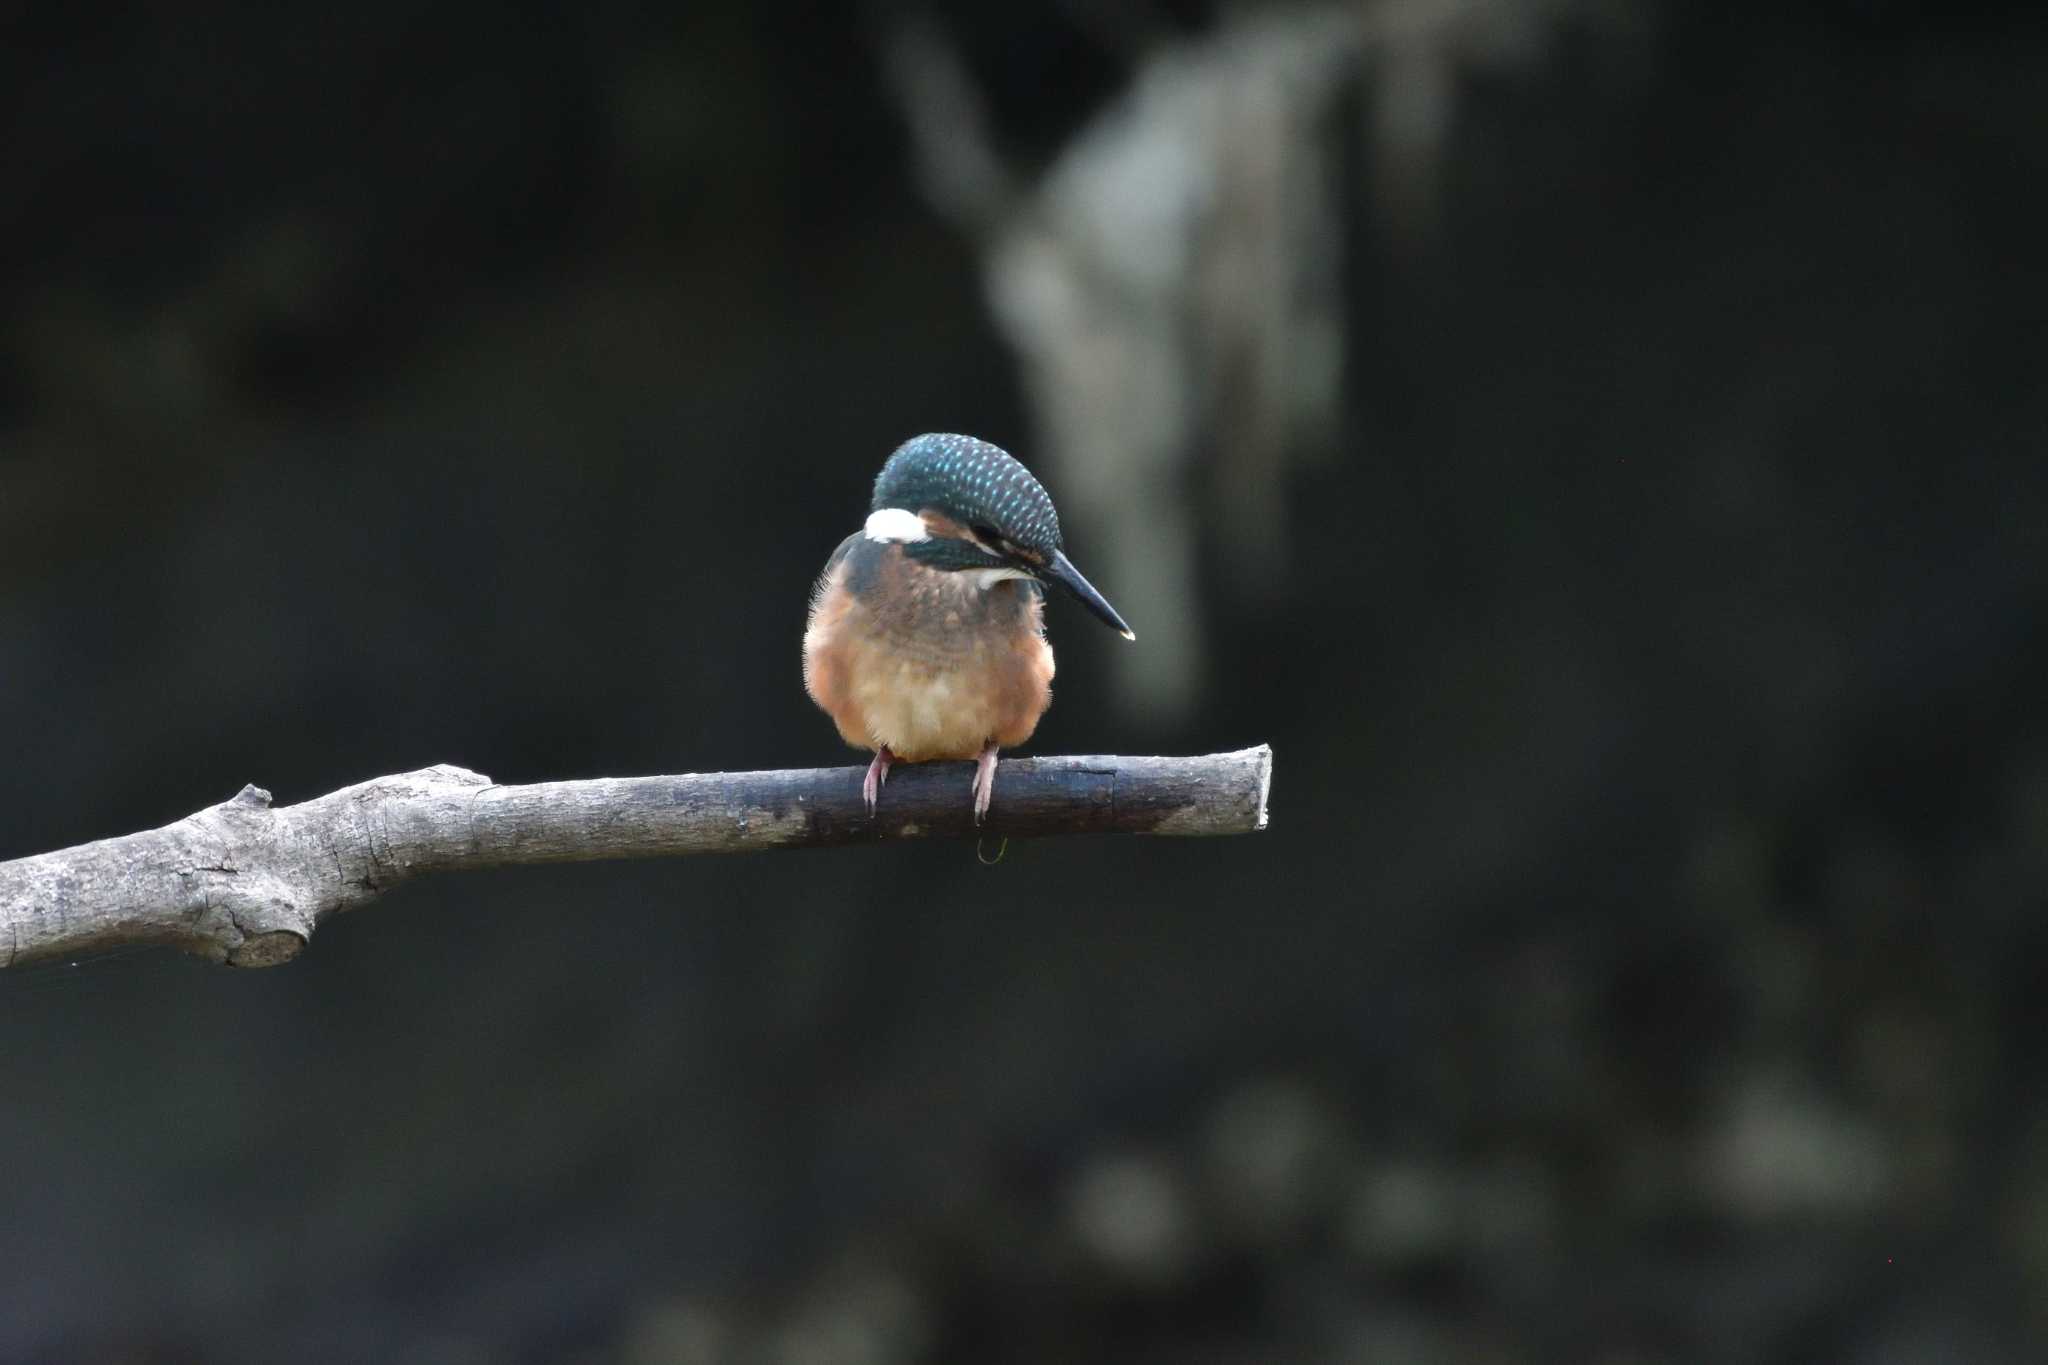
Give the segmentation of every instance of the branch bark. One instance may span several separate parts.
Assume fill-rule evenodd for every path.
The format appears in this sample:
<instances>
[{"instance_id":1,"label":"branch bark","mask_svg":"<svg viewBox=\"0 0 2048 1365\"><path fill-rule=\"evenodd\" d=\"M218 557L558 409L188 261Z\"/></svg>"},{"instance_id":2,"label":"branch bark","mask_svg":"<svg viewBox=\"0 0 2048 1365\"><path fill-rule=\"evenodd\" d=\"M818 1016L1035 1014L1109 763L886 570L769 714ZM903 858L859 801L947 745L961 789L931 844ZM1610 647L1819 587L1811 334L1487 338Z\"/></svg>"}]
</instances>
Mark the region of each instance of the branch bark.
<instances>
[{"instance_id":1,"label":"branch bark","mask_svg":"<svg viewBox=\"0 0 2048 1365\"><path fill-rule=\"evenodd\" d=\"M364 782L299 804L273 809L269 793L249 785L233 798L162 828L0 863L0 966L136 943L161 943L235 966L272 966L298 956L321 921L423 873L521 864L815 847L903 838L1114 833L1221 836L1264 829L1272 760L1270 747L1198 757L1056 757L1002 761L988 823L978 830L971 821L971 764L899 765L892 769L876 818L868 818L860 794L861 768L676 775L502 786L466 769L443 765Z\"/></svg>"}]
</instances>

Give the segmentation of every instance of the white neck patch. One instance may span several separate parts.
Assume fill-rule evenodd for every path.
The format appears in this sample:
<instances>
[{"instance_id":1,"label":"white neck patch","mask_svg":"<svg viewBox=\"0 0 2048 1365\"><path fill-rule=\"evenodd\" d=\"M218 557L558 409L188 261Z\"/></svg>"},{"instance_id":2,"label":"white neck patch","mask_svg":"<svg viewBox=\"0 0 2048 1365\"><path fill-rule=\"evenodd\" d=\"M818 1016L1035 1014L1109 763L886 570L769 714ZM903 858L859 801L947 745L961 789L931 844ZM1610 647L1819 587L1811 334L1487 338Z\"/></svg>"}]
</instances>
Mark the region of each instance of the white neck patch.
<instances>
[{"instance_id":1,"label":"white neck patch","mask_svg":"<svg viewBox=\"0 0 2048 1365\"><path fill-rule=\"evenodd\" d=\"M916 513L898 508L885 508L872 512L866 520L864 529L867 539L879 542L905 542L922 541L929 538L929 533L921 517Z\"/></svg>"}]
</instances>

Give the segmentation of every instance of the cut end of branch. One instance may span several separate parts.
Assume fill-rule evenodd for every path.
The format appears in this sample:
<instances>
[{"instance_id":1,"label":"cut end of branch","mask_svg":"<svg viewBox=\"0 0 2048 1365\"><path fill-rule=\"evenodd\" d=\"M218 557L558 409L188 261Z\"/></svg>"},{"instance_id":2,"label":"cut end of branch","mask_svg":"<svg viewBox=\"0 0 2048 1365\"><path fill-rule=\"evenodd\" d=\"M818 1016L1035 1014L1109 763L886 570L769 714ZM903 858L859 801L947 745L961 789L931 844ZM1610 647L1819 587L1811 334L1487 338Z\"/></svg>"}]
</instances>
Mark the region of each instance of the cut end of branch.
<instances>
[{"instance_id":1,"label":"cut end of branch","mask_svg":"<svg viewBox=\"0 0 2048 1365\"><path fill-rule=\"evenodd\" d=\"M1270 746L1262 744L1255 748L1258 777L1257 811L1254 831L1263 831L1268 827L1269 817L1268 809L1273 767L1273 752Z\"/></svg>"}]
</instances>

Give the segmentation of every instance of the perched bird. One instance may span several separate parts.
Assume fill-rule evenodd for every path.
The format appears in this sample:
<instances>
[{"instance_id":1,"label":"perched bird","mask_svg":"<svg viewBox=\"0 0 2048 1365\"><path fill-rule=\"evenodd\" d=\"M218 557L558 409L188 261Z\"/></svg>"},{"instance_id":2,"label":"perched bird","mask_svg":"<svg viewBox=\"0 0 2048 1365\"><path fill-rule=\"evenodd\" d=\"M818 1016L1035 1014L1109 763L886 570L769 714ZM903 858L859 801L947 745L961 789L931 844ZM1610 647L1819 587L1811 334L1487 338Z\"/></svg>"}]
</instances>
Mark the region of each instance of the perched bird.
<instances>
[{"instance_id":1,"label":"perched bird","mask_svg":"<svg viewBox=\"0 0 2048 1365\"><path fill-rule=\"evenodd\" d=\"M892 761L977 760L972 799L977 824L989 809L997 752L1027 741L1049 704L1055 662L1042 623L1044 583L1058 583L1126 639L1136 639L1126 623L1064 555L1056 510L1043 487L1021 463L993 444L964 435L926 434L902 444L879 473L864 529L846 538L828 560L813 593L803 652L806 689L850 745L875 751L862 790L872 816Z\"/></svg>"}]
</instances>

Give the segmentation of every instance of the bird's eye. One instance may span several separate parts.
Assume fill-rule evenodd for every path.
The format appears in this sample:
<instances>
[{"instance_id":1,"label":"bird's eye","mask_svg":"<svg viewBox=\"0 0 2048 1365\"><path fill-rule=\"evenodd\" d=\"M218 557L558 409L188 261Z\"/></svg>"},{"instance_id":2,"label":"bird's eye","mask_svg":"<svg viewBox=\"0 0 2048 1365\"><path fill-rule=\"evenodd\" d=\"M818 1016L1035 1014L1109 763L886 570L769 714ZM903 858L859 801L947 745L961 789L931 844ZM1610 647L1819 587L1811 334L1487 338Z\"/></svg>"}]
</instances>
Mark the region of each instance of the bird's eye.
<instances>
[{"instance_id":1,"label":"bird's eye","mask_svg":"<svg viewBox=\"0 0 2048 1365\"><path fill-rule=\"evenodd\" d=\"M1009 551L1008 543L994 528L981 524L976 524L969 527L971 533L982 548L993 554L1002 555Z\"/></svg>"}]
</instances>

